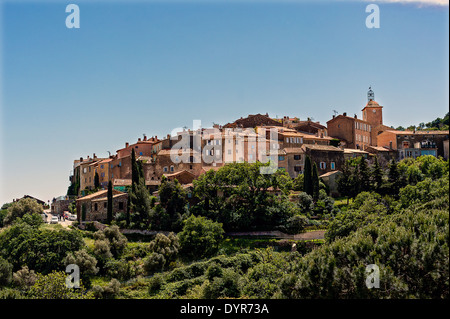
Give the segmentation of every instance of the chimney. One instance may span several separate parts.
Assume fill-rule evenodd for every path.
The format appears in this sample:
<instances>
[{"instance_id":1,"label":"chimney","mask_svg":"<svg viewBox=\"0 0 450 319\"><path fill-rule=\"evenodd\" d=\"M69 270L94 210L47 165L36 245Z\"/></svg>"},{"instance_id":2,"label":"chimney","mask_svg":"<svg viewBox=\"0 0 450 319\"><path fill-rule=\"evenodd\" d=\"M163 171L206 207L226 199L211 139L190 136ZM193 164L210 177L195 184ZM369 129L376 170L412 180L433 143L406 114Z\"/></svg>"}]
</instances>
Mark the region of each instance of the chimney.
<instances>
[{"instance_id":1,"label":"chimney","mask_svg":"<svg viewBox=\"0 0 450 319\"><path fill-rule=\"evenodd\" d=\"M167 139L170 139L170 134L167 134Z\"/></svg>"},{"instance_id":2,"label":"chimney","mask_svg":"<svg viewBox=\"0 0 450 319\"><path fill-rule=\"evenodd\" d=\"M335 116L334 114L332 118L333 118L334 120Z\"/></svg>"},{"instance_id":3,"label":"chimney","mask_svg":"<svg viewBox=\"0 0 450 319\"><path fill-rule=\"evenodd\" d=\"M93 153L93 158L96 159L97 157L95 153Z\"/></svg>"},{"instance_id":4,"label":"chimney","mask_svg":"<svg viewBox=\"0 0 450 319\"><path fill-rule=\"evenodd\" d=\"M143 140L146 141L147 141L147 138L145 134Z\"/></svg>"},{"instance_id":5,"label":"chimney","mask_svg":"<svg viewBox=\"0 0 450 319\"><path fill-rule=\"evenodd\" d=\"M138 142L142 141L141 140L141 138L138 138Z\"/></svg>"},{"instance_id":6,"label":"chimney","mask_svg":"<svg viewBox=\"0 0 450 319\"><path fill-rule=\"evenodd\" d=\"M80 157L80 162L83 162L83 157Z\"/></svg>"},{"instance_id":7,"label":"chimney","mask_svg":"<svg viewBox=\"0 0 450 319\"><path fill-rule=\"evenodd\" d=\"M127 141L125 144L126 149L127 148L129 147L129 143Z\"/></svg>"},{"instance_id":8,"label":"chimney","mask_svg":"<svg viewBox=\"0 0 450 319\"><path fill-rule=\"evenodd\" d=\"M345 112L344 111L343 116L347 116L347 113Z\"/></svg>"},{"instance_id":9,"label":"chimney","mask_svg":"<svg viewBox=\"0 0 450 319\"><path fill-rule=\"evenodd\" d=\"M355 114L354 113L354 118L357 119L357 115Z\"/></svg>"}]
</instances>

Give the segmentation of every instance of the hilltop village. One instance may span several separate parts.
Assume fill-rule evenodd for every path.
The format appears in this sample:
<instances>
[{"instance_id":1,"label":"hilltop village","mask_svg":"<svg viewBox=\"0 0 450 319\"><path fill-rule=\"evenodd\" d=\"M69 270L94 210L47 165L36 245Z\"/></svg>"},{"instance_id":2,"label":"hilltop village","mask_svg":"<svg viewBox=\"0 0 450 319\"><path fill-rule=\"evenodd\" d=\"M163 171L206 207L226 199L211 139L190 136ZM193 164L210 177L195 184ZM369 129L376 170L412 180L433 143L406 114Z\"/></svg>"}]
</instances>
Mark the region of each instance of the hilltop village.
<instances>
[{"instance_id":1,"label":"hilltop village","mask_svg":"<svg viewBox=\"0 0 450 319\"><path fill-rule=\"evenodd\" d=\"M163 177L169 180L176 180L186 188L192 187L193 180L210 170L216 170L230 162L275 162L278 169L286 171L292 179L303 173L306 155L316 164L320 178L329 188L332 196L339 196L336 185L336 179L342 171L342 167L348 158L363 157L371 161L375 156L383 167L392 159L416 158L423 155L431 155L448 159L449 131L425 130L397 130L383 124L383 107L375 101L374 93L370 87L367 96L367 103L362 109L362 116L343 114L335 115L324 125L310 119L302 120L296 117L271 118L268 113L251 115L223 125L216 124L211 128L202 128L198 130L184 130L174 136L168 135L164 137L153 136L140 138L134 143L125 142L124 147L107 158L99 158L95 154L74 160L68 195L53 199L52 212L59 214L68 210L68 206L76 197L78 209L81 203L88 204L96 214L90 214L92 219L106 215L106 188L110 180L114 189L114 207L119 212L124 212L126 208L127 189L132 183L132 152L142 168L146 186L150 192L156 193ZM187 141L182 148L177 147L181 140Z\"/></svg>"}]
</instances>

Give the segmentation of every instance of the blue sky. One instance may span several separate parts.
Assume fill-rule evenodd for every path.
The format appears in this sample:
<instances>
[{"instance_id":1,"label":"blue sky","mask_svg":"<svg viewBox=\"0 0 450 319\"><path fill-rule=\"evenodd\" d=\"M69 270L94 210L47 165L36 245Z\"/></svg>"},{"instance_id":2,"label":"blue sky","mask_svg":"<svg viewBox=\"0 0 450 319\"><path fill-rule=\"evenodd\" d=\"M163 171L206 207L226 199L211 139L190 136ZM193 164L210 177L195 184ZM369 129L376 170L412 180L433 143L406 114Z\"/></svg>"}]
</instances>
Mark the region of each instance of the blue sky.
<instances>
[{"instance_id":1,"label":"blue sky","mask_svg":"<svg viewBox=\"0 0 450 319\"><path fill-rule=\"evenodd\" d=\"M90 155L106 156L143 135L163 137L176 127L192 126L192 121L199 119L204 126L211 126L212 122L224 124L242 116L268 112L272 117L295 116L305 119L310 116L323 124L332 117L334 111L359 114L365 104L367 88L372 85L376 99L384 108L384 123L393 126L416 124L444 116L449 106L448 79L449 75L448 6L378 2L381 21L379 29L368 29L365 25L367 1L266 1L259 3L252 1L185 1L165 3L153 1L115 2L89 1L42 1L4 2L2 9L2 85L1 117L2 148L0 203L28 194L47 200L66 193L73 159ZM74 2L80 6L81 29L67 29L65 6Z\"/></svg>"}]
</instances>

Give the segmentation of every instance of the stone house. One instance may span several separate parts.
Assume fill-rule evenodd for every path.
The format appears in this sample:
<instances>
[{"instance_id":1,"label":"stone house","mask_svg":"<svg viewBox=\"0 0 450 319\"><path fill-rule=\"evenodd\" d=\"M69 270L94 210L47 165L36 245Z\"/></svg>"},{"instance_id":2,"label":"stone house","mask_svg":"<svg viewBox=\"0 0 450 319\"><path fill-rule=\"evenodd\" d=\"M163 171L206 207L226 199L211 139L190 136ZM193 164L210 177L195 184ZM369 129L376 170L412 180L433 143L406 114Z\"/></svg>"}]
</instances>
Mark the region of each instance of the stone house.
<instances>
[{"instance_id":1,"label":"stone house","mask_svg":"<svg viewBox=\"0 0 450 319\"><path fill-rule=\"evenodd\" d=\"M79 222L86 221L97 221L102 222L107 220L107 201L108 203L107 194L108 190L102 190L95 193L76 199L77 215L77 219ZM117 190L113 189L113 216L117 213L121 212L126 214L127 210L128 193L121 192ZM83 220L83 215L86 217Z\"/></svg>"},{"instance_id":2,"label":"stone house","mask_svg":"<svg viewBox=\"0 0 450 319\"><path fill-rule=\"evenodd\" d=\"M319 175L322 175L328 172L337 170L341 170L344 163L344 152L342 149L329 145L316 145L304 144L302 147L304 154L309 156L312 161L316 163Z\"/></svg>"}]
</instances>

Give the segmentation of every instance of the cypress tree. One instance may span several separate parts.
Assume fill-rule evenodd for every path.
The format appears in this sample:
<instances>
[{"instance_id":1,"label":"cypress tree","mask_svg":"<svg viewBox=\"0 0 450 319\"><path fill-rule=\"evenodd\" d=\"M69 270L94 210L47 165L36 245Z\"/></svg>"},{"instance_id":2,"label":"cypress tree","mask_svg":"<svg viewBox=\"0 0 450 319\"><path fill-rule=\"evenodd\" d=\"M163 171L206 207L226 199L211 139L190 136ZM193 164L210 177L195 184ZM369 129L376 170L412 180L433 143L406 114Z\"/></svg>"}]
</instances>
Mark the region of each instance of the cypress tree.
<instances>
[{"instance_id":1,"label":"cypress tree","mask_svg":"<svg viewBox=\"0 0 450 319\"><path fill-rule=\"evenodd\" d=\"M100 185L99 179L99 175L98 172L95 172L94 179L94 185L95 189L98 189Z\"/></svg>"},{"instance_id":2,"label":"cypress tree","mask_svg":"<svg viewBox=\"0 0 450 319\"><path fill-rule=\"evenodd\" d=\"M108 184L107 201L107 223L110 224L112 220L113 210L113 196L112 187L112 183L110 180Z\"/></svg>"},{"instance_id":3,"label":"cypress tree","mask_svg":"<svg viewBox=\"0 0 450 319\"><path fill-rule=\"evenodd\" d=\"M138 165L136 161L135 152L133 148L132 150L131 157L131 161L132 179L132 188L136 187L136 186L139 182L139 170Z\"/></svg>"},{"instance_id":4,"label":"cypress tree","mask_svg":"<svg viewBox=\"0 0 450 319\"><path fill-rule=\"evenodd\" d=\"M317 166L315 162L313 163L312 174L312 185L313 193L312 195L315 202L318 200L319 196L319 189L320 191L319 183L319 179Z\"/></svg>"},{"instance_id":5,"label":"cypress tree","mask_svg":"<svg viewBox=\"0 0 450 319\"><path fill-rule=\"evenodd\" d=\"M304 175L304 185L303 189L307 194L312 196L313 194L313 188L312 175L312 171L311 160L309 156L306 156L305 160Z\"/></svg>"},{"instance_id":6,"label":"cypress tree","mask_svg":"<svg viewBox=\"0 0 450 319\"><path fill-rule=\"evenodd\" d=\"M371 187L370 182L370 172L369 172L366 160L363 156L360 159L359 166L358 185L359 191L370 191Z\"/></svg>"},{"instance_id":7,"label":"cypress tree","mask_svg":"<svg viewBox=\"0 0 450 319\"><path fill-rule=\"evenodd\" d=\"M375 156L373 168L371 174L373 184L376 191L379 191L382 185L383 179L383 173L379 164L378 160L379 159Z\"/></svg>"},{"instance_id":8,"label":"cypress tree","mask_svg":"<svg viewBox=\"0 0 450 319\"><path fill-rule=\"evenodd\" d=\"M352 197L356 196L357 192L357 182L354 174L351 169L349 160L348 162L347 160L342 168L342 175L337 181L338 190L340 194L346 197L347 197L347 206L349 203L349 198Z\"/></svg>"}]
</instances>

